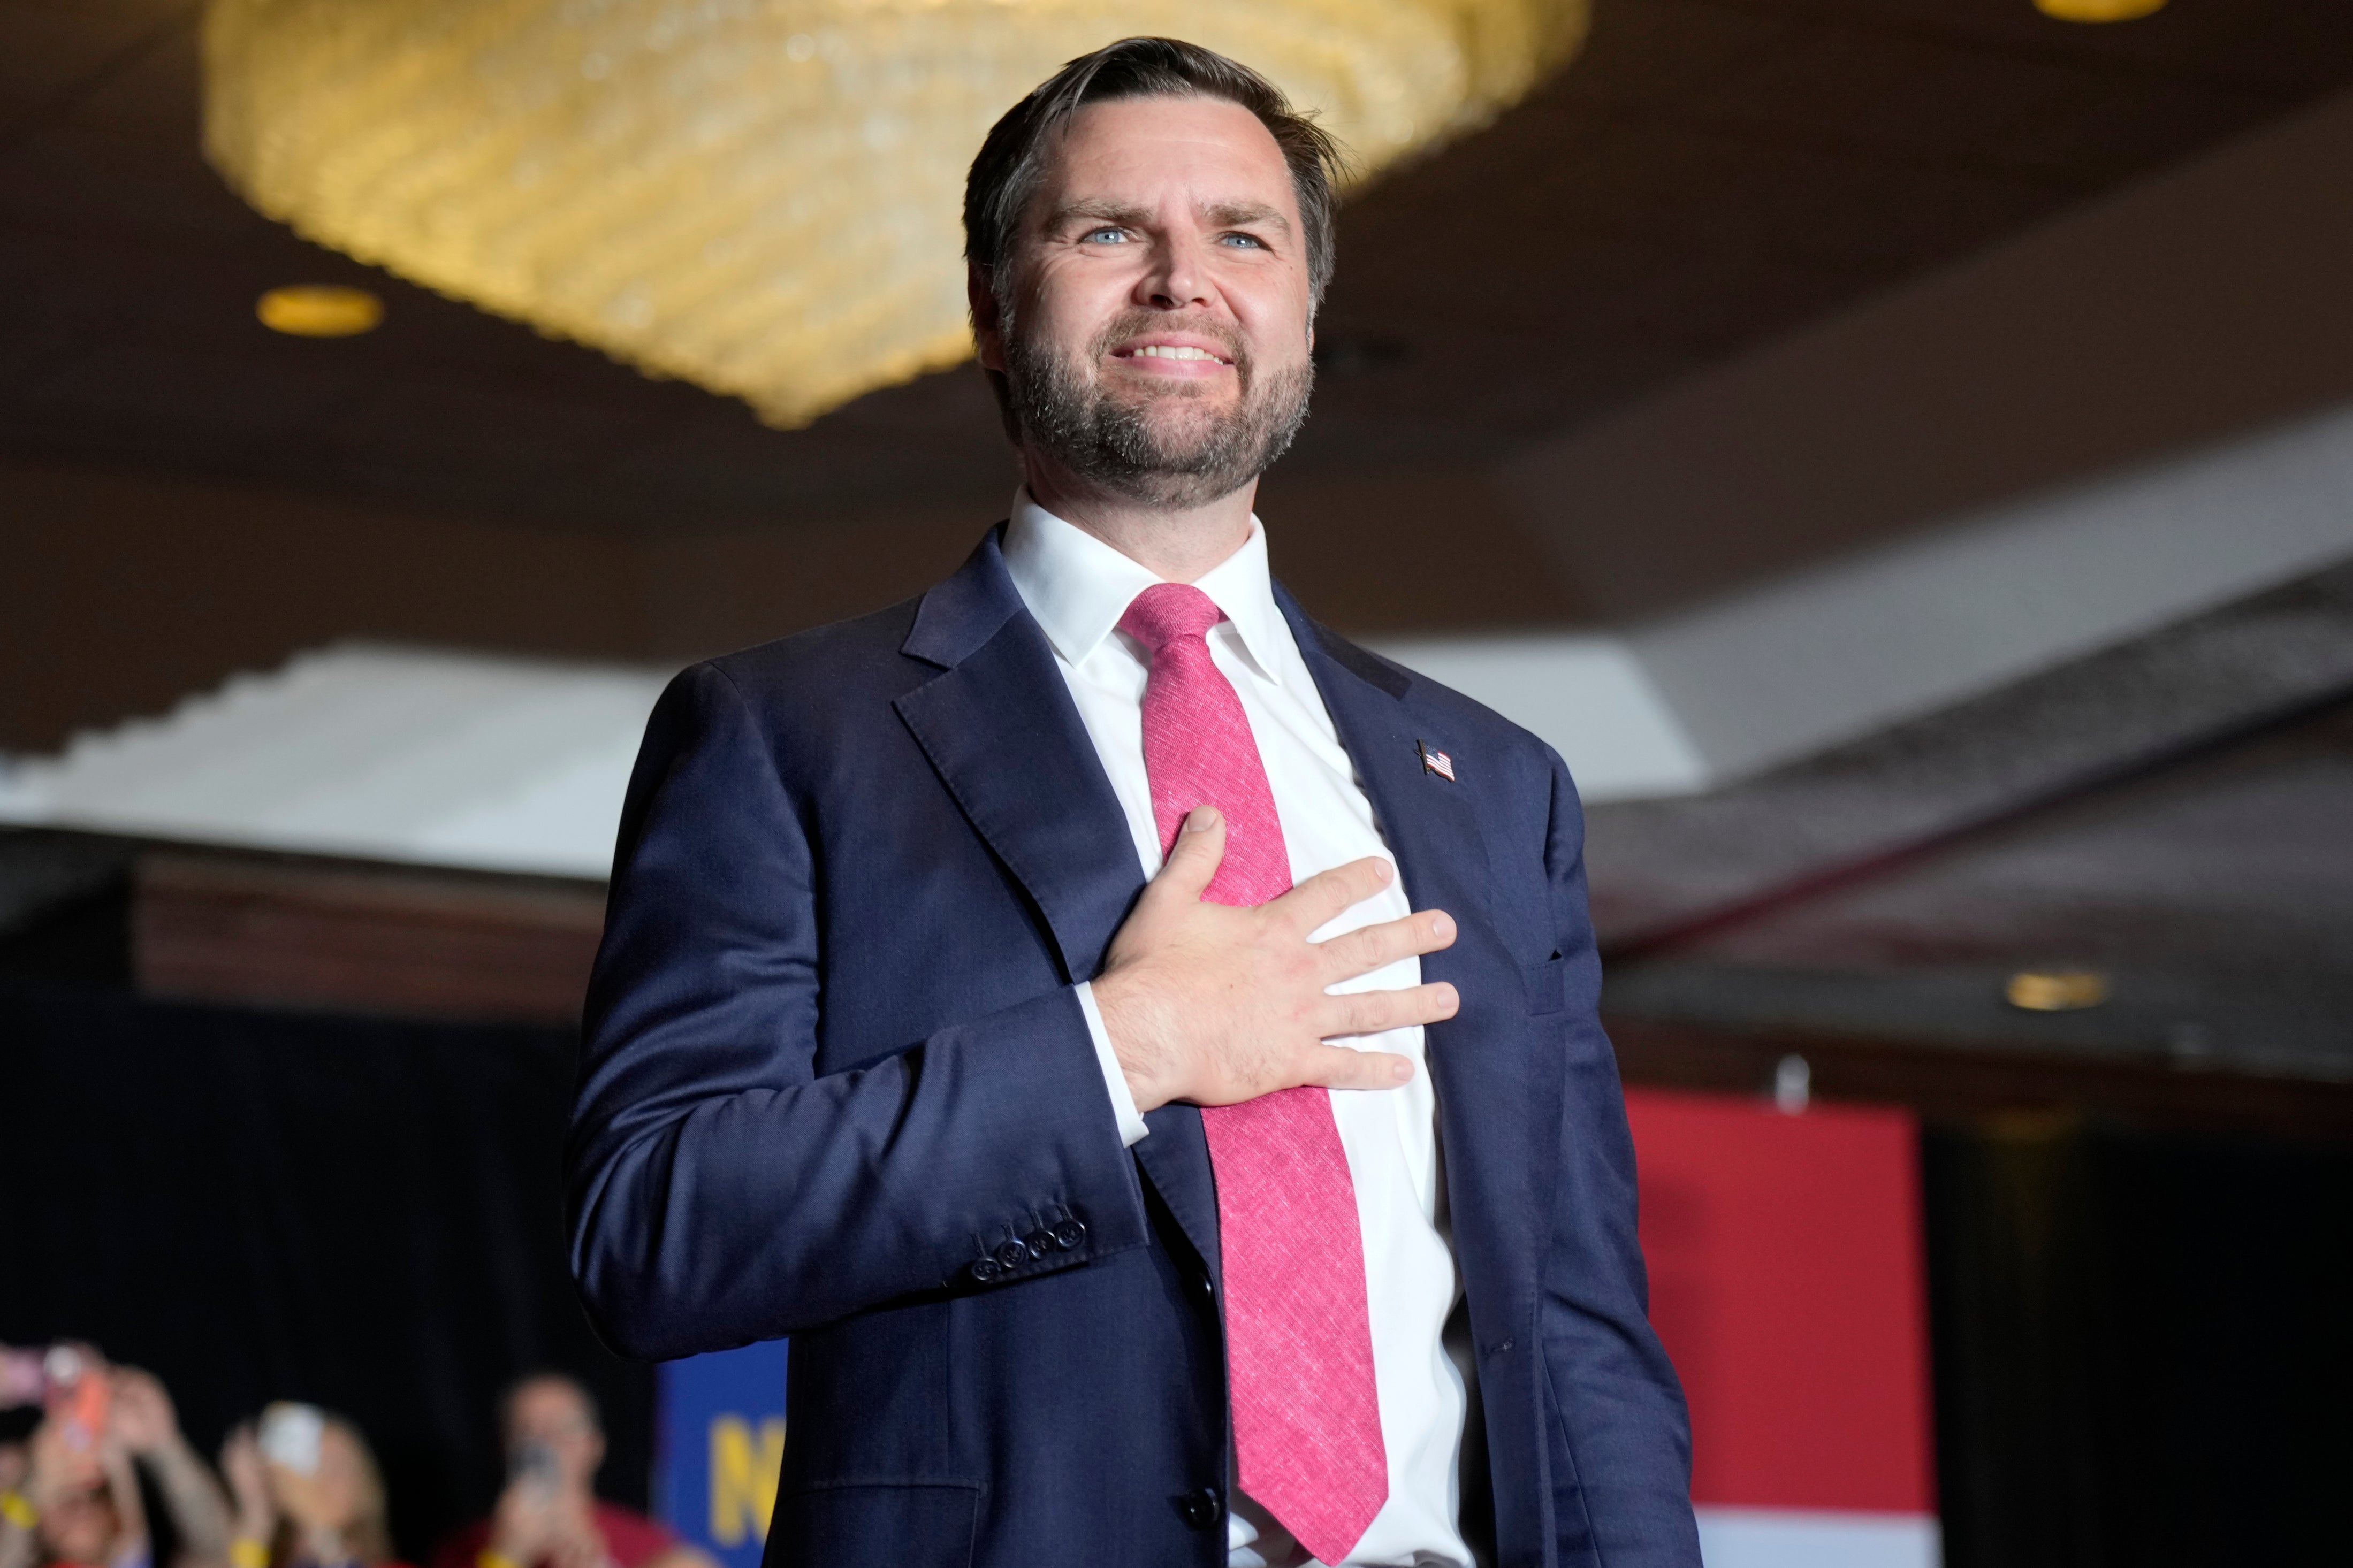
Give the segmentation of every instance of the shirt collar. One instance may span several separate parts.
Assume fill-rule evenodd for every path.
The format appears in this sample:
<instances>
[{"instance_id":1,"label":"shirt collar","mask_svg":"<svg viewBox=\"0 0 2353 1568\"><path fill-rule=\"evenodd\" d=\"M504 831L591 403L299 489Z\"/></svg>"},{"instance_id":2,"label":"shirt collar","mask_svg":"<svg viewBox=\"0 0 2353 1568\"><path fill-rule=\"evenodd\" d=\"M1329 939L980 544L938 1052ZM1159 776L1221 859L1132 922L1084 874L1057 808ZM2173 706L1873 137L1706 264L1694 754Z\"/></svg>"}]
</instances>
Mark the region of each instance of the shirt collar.
<instances>
[{"instance_id":1,"label":"shirt collar","mask_svg":"<svg viewBox=\"0 0 2353 1568\"><path fill-rule=\"evenodd\" d=\"M1004 559L1015 586L1059 655L1072 666L1084 662L1109 636L1137 594L1163 580L1144 565L1039 505L1024 487L1017 490L1003 545ZM1253 673L1274 681L1276 631L1283 624L1272 596L1263 527L1253 514L1249 537L1238 550L1192 584L1209 596L1229 622Z\"/></svg>"}]
</instances>

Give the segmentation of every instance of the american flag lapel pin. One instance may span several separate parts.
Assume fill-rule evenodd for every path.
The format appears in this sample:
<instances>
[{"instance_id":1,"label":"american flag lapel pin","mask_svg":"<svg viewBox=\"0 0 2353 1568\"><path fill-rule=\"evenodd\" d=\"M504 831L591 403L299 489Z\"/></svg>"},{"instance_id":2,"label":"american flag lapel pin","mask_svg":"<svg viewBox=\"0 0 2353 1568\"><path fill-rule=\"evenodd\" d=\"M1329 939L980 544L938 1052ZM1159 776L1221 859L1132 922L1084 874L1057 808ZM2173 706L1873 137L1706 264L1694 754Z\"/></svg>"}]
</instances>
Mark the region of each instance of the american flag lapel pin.
<instances>
[{"instance_id":1,"label":"american flag lapel pin","mask_svg":"<svg viewBox=\"0 0 2353 1568\"><path fill-rule=\"evenodd\" d=\"M1449 782L1454 782L1456 777L1452 760L1447 752L1434 749L1427 742L1416 741L1426 773L1437 774Z\"/></svg>"}]
</instances>

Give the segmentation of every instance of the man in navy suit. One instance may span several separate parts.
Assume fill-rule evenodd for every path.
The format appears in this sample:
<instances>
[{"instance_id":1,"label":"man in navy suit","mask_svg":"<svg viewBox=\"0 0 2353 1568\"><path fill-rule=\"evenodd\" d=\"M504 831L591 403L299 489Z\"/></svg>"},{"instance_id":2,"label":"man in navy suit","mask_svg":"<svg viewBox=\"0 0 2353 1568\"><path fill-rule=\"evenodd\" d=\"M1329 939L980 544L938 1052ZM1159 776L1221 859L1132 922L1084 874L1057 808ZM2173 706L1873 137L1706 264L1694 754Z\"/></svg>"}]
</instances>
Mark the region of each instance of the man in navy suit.
<instances>
[{"instance_id":1,"label":"man in navy suit","mask_svg":"<svg viewBox=\"0 0 2353 1568\"><path fill-rule=\"evenodd\" d=\"M1331 271L1331 142L1254 72L1188 44L1132 38L1070 64L998 122L974 164L965 211L976 339L1025 476L1012 513L957 574L913 603L687 669L655 710L626 804L569 1158L573 1268L595 1321L628 1354L670 1358L790 1334L789 1441L767 1552L774 1568L1534 1563L1695 1568L1685 1415L1673 1373L1647 1322L1631 1147L1598 995L1576 795L1557 755L1508 721L1319 627L1271 580L1254 489L1306 414L1314 310Z\"/></svg>"}]
</instances>

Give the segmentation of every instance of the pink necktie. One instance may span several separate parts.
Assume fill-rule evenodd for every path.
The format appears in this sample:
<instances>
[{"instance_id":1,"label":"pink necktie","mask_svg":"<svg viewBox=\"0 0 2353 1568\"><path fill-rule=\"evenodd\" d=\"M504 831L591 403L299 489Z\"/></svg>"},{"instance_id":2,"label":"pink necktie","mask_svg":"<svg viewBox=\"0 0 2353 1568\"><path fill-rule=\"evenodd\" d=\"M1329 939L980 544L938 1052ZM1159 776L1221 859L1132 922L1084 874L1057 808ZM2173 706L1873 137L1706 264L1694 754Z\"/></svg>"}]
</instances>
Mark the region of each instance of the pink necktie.
<instances>
[{"instance_id":1,"label":"pink necktie","mask_svg":"<svg viewBox=\"0 0 2353 1568\"><path fill-rule=\"evenodd\" d=\"M1326 1089L1308 1085L1202 1112L1218 1191L1232 1405L1241 1490L1274 1514L1321 1563L1340 1563L1379 1512L1388 1490L1372 1356L1362 1242L1352 1180ZM1208 596L1190 585L1160 584L1139 594L1118 624L1148 650L1152 663L1142 707L1143 743L1157 830L1166 851L1190 809L1204 803L1219 807L1229 824L1225 857L1204 898L1229 905L1259 905L1292 888L1287 849L1261 760L1238 695L1212 661L1205 634L1224 616Z\"/></svg>"}]
</instances>

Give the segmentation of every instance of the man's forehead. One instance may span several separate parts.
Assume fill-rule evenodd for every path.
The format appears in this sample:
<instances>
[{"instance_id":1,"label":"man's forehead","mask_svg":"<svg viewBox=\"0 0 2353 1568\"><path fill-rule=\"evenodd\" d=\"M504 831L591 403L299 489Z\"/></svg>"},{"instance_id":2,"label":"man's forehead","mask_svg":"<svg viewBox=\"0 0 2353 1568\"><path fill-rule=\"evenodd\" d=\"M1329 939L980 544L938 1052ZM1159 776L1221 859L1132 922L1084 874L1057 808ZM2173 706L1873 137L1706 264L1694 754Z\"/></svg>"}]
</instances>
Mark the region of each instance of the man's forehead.
<instances>
[{"instance_id":1,"label":"man's forehead","mask_svg":"<svg viewBox=\"0 0 2353 1568\"><path fill-rule=\"evenodd\" d=\"M1195 205L1271 208L1286 217L1296 209L1288 164L1273 136L1251 110L1228 100L1205 96L1165 96L1108 100L1086 105L1073 114L1050 146L1045 182L1049 208L1060 209L1081 203L1134 201L1174 181L1190 186Z\"/></svg>"}]
</instances>

